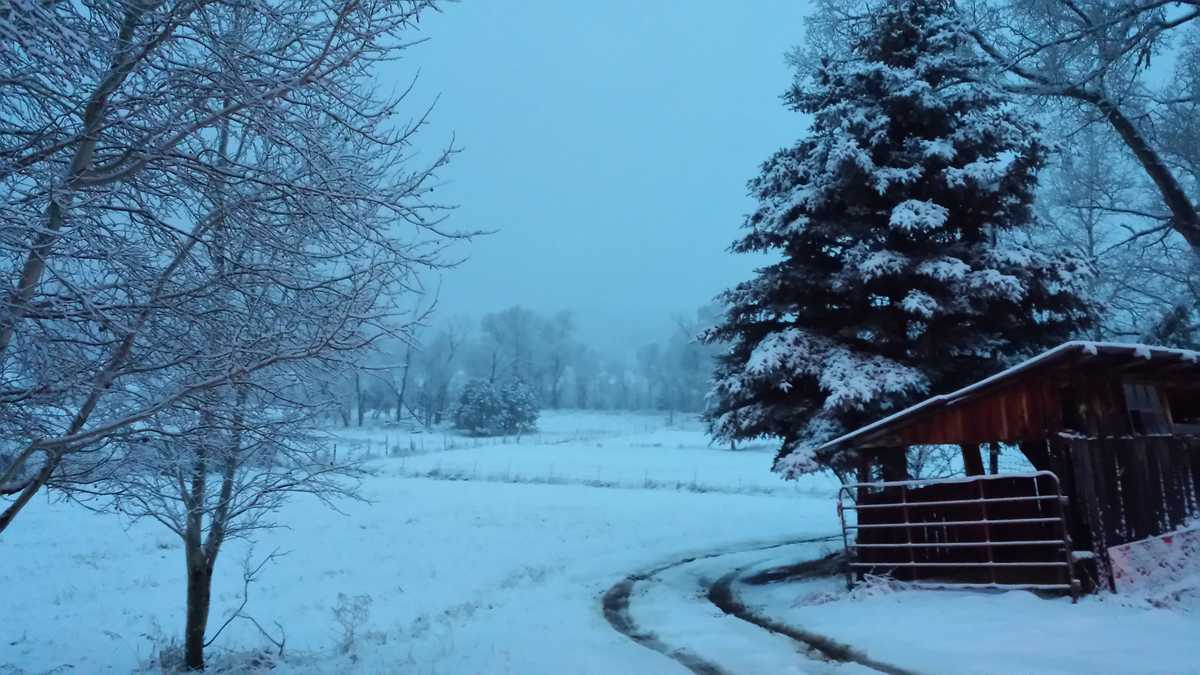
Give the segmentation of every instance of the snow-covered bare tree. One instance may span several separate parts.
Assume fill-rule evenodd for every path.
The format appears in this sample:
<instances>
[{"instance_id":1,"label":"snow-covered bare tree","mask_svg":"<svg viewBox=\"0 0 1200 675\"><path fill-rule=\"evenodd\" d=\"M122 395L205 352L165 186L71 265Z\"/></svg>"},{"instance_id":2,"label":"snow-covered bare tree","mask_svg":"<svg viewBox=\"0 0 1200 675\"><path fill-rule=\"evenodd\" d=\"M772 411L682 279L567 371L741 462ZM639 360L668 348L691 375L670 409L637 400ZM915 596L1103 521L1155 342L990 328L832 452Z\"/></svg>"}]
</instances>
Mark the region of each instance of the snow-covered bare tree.
<instances>
[{"instance_id":1,"label":"snow-covered bare tree","mask_svg":"<svg viewBox=\"0 0 1200 675\"><path fill-rule=\"evenodd\" d=\"M1097 339L1146 339L1150 327L1166 328L1164 317L1186 315L1189 298L1194 298L1196 259L1182 238L1169 227L1169 217L1155 190L1118 138L1103 126L1082 124L1077 119L1061 116L1051 123L1055 137L1063 139L1045 174L1037 205L1048 236L1043 239L1058 249L1070 250L1094 262L1097 268L1089 293L1102 313L1090 334ZM1187 321L1171 325L1173 330L1190 330ZM1170 335L1160 334L1152 342L1172 342Z\"/></svg>"},{"instance_id":2,"label":"snow-covered bare tree","mask_svg":"<svg viewBox=\"0 0 1200 675\"><path fill-rule=\"evenodd\" d=\"M506 380L513 377L519 378L528 382L532 378L534 367L534 352L541 320L533 311L521 306L513 306L506 309L485 315L481 321L482 335L490 352L491 364L487 378L496 382L498 377Z\"/></svg>"},{"instance_id":3,"label":"snow-covered bare tree","mask_svg":"<svg viewBox=\"0 0 1200 675\"><path fill-rule=\"evenodd\" d=\"M309 357L320 336L296 350L255 348L222 371L208 367L215 354L183 348L180 338L215 318L183 309L211 292L212 279L188 272L237 228L257 228L259 240L290 241L275 233L308 227L317 216L341 219L368 206L431 237L389 232L386 255L402 254L408 262L432 260L437 250L437 216L426 211L430 175L447 157L434 158L416 172L381 185L382 166L359 158L355 147L386 147L395 167L410 166L407 143L423 118L404 128L392 126L403 96L379 101L359 88L372 64L404 53L410 31L430 1L131 0L119 3L8 3L5 13L0 86L0 256L10 278L0 317L0 421L9 461L0 468L0 491L11 496L0 515L1 532L40 488L92 479L90 469L114 466L117 437L183 399L279 362ZM348 244L318 233L307 250L314 271L338 274L337 249ZM366 251L382 241L377 218L366 221L375 234L360 234ZM278 218L266 223L255 214L301 214L303 226ZM186 363L194 364L183 379L160 377ZM236 273L253 280L264 274L253 267ZM362 180L331 199L359 171Z\"/></svg>"},{"instance_id":4,"label":"snow-covered bare tree","mask_svg":"<svg viewBox=\"0 0 1200 675\"><path fill-rule=\"evenodd\" d=\"M810 29L815 41L809 54L799 54L799 75L785 98L794 109L814 116L806 138L772 156L749 186L758 203L733 251L779 253L783 259L762 268L756 277L725 293L726 313L707 338L731 345L719 361L708 417L713 434L725 440L775 435L783 440L776 468L788 475L825 466L846 471L852 458L814 456L812 446L927 394L959 386L1007 362L1070 337L1090 316L1082 297L1089 268L1075 257L1042 251L1021 243L1033 222L1032 204L1037 174L1046 154L1038 129L1013 107L1004 91L981 81L982 61L967 30L946 0L910 0L881 6L848 32L845 43L827 43L828 33Z\"/></svg>"},{"instance_id":5,"label":"snow-covered bare tree","mask_svg":"<svg viewBox=\"0 0 1200 675\"><path fill-rule=\"evenodd\" d=\"M1175 231L1200 254L1200 193L1197 189L1200 172L1200 129L1197 125L1200 102L1200 3L1194 0L1131 0L1125 3L1108 0L966 0L962 11L971 24L971 35L1006 77L1000 79L1009 91L1034 97L1039 103L1082 113L1111 129L1131 153L1158 194L1160 207L1169 217L1161 222Z\"/></svg>"},{"instance_id":6,"label":"snow-covered bare tree","mask_svg":"<svg viewBox=\"0 0 1200 675\"><path fill-rule=\"evenodd\" d=\"M414 384L416 388L415 411L419 420L428 428L441 423L451 408L451 388L459 371L463 348L468 336L468 323L462 319L451 319L446 321L435 331L421 341L416 353L414 365L415 370Z\"/></svg>"},{"instance_id":7,"label":"snow-covered bare tree","mask_svg":"<svg viewBox=\"0 0 1200 675\"><path fill-rule=\"evenodd\" d=\"M563 392L568 369L578 349L578 345L574 339L575 326L573 317L570 312L562 311L540 321L540 330L537 360L540 364L539 372L544 391L544 401L551 408L557 409L562 406Z\"/></svg>"},{"instance_id":8,"label":"snow-covered bare tree","mask_svg":"<svg viewBox=\"0 0 1200 675\"><path fill-rule=\"evenodd\" d=\"M110 496L119 510L160 521L183 539L188 576L184 666L202 669L213 567L224 540L269 524L270 515L286 495L305 491L326 499L349 492L355 467L332 461L305 432L324 403L318 385L362 362L364 353L385 335L404 340L412 331L399 300L421 271L442 266L441 250L455 234L441 230L441 208L428 200L434 177L450 152L417 159L410 144L427 111L403 123L407 91L386 99L376 93L372 65L404 53L426 2L285 0L191 1L130 0L122 3L9 3L3 25L17 37L0 52L7 75L0 79L0 219L4 265L12 277L0 320L0 423L6 445L0 483L11 496L0 516L1 532L41 488L58 488L74 496ZM74 41L39 45L31 37L60 30Z\"/></svg>"}]
</instances>

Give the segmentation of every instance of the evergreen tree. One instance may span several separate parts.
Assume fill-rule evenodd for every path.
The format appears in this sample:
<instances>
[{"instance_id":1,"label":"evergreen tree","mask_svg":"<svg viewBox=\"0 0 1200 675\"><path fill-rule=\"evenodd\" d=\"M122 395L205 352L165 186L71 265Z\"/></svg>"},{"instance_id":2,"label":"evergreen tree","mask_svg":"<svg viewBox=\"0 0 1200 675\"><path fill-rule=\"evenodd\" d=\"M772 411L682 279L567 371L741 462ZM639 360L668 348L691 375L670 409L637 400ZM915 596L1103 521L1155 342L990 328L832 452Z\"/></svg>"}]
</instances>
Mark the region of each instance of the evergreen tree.
<instances>
[{"instance_id":1,"label":"evergreen tree","mask_svg":"<svg viewBox=\"0 0 1200 675\"><path fill-rule=\"evenodd\" d=\"M729 343L729 351L719 358L706 416L713 434L725 441L775 435L783 440L775 469L789 475L824 467L847 470L850 457L816 457L811 447L932 393L964 385L1016 359L1066 340L1091 319L1083 294L1089 268L1083 261L1021 244L1033 221L1032 199L1046 151L1035 125L1021 116L1003 92L985 83L983 65L948 1L907 0L873 15L868 29L835 58L824 58L784 96L791 108L814 116L808 137L770 157L748 187L760 206L746 219L744 236L731 247L734 252L765 252L782 258L721 296L727 308L719 324L704 335L708 341Z\"/></svg>"},{"instance_id":2,"label":"evergreen tree","mask_svg":"<svg viewBox=\"0 0 1200 675\"><path fill-rule=\"evenodd\" d=\"M501 420L501 428L504 433L527 433L535 431L537 419L539 413L537 399L532 389L522 379L514 378L500 390L500 396L503 413Z\"/></svg>"},{"instance_id":3,"label":"evergreen tree","mask_svg":"<svg viewBox=\"0 0 1200 675\"><path fill-rule=\"evenodd\" d=\"M480 379L469 381L465 386L461 394L459 404L454 414L454 426L471 434L488 435L498 433L501 418L504 412L500 393L491 381Z\"/></svg>"},{"instance_id":4,"label":"evergreen tree","mask_svg":"<svg viewBox=\"0 0 1200 675\"><path fill-rule=\"evenodd\" d=\"M488 435L527 433L535 430L538 413L536 398L531 388L520 379L515 377L508 384L498 387L488 380L473 380L464 387L454 418L455 426L471 434Z\"/></svg>"}]
</instances>

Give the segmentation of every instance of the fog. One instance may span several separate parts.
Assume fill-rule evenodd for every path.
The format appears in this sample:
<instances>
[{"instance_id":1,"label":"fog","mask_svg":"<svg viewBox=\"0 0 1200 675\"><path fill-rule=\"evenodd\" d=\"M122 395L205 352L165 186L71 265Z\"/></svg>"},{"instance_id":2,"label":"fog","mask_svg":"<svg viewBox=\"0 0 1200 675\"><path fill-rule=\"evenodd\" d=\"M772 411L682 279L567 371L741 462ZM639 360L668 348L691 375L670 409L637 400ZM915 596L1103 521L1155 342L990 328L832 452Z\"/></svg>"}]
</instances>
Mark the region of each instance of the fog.
<instances>
[{"instance_id":1,"label":"fog","mask_svg":"<svg viewBox=\"0 0 1200 675\"><path fill-rule=\"evenodd\" d=\"M403 85L420 68L415 100L437 103L432 122L419 141L426 153L452 140L462 151L443 173L437 199L457 206L448 223L458 229L495 231L455 250L468 259L459 268L428 284L441 285L439 314L476 316L518 303L539 311L573 310L581 337L602 348L636 345L659 336L675 314L691 313L724 288L746 277L761 260L725 252L751 205L744 186L762 160L803 133L803 116L785 109L778 98L792 79L784 54L801 41L806 2L760 0L752 3L523 0L519 2L467 2L448 6L421 26L429 40L386 71L392 87Z\"/></svg>"}]
</instances>

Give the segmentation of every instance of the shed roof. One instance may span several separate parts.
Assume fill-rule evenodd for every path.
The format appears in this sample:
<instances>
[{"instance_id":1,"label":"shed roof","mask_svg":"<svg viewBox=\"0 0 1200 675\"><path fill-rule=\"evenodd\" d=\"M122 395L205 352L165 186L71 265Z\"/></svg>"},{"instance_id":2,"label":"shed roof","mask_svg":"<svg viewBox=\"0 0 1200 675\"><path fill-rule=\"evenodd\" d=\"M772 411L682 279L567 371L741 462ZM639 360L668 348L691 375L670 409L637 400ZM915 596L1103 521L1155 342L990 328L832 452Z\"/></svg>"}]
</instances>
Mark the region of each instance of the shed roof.
<instances>
[{"instance_id":1,"label":"shed roof","mask_svg":"<svg viewBox=\"0 0 1200 675\"><path fill-rule=\"evenodd\" d=\"M1200 387L1200 352L1140 344L1082 341L1073 341L1065 343L994 375L951 393L938 395L832 440L818 447L817 452L868 446L872 441L919 420L949 411L1024 376L1039 372L1071 370L1086 368L1090 371L1102 369L1119 371L1123 376L1152 378L1165 377L1192 382Z\"/></svg>"}]
</instances>

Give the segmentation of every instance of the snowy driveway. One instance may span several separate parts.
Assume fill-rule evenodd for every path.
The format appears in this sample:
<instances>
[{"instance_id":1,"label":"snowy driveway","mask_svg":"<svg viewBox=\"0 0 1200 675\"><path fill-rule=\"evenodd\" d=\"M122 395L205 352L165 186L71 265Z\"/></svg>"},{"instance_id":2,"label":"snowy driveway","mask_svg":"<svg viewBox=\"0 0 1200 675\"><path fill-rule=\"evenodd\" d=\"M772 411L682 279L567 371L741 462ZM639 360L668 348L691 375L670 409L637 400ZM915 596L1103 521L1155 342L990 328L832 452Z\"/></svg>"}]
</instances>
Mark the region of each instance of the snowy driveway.
<instances>
[{"instance_id":1,"label":"snowy driveway","mask_svg":"<svg viewBox=\"0 0 1200 675\"><path fill-rule=\"evenodd\" d=\"M745 673L816 674L835 673L839 675L877 672L859 665L829 661L799 641L769 631L725 613L708 599L709 590L718 579L745 567L757 565L769 559L806 560L823 556L832 537L809 538L784 542L745 544L692 555L631 575L610 589L604 598L604 611L611 625L640 644L660 653L698 675L733 675Z\"/></svg>"}]
</instances>

